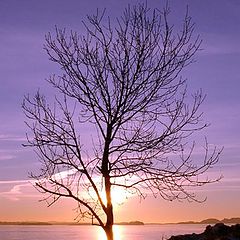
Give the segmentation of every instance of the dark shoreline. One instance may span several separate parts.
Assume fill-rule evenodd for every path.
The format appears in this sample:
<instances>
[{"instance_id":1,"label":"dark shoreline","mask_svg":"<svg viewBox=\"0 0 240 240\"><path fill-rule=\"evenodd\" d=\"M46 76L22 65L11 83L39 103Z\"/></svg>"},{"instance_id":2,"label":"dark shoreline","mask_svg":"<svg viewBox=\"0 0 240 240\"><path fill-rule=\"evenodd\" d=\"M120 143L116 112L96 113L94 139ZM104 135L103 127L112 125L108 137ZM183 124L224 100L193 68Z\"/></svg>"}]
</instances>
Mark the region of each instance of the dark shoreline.
<instances>
[{"instance_id":1,"label":"dark shoreline","mask_svg":"<svg viewBox=\"0 0 240 240\"><path fill-rule=\"evenodd\" d=\"M169 240L239 240L240 238L240 224L237 224L230 226L223 223L218 223L213 226L209 225L207 226L204 232L197 234L195 233L180 235L173 236L168 239Z\"/></svg>"}]
</instances>

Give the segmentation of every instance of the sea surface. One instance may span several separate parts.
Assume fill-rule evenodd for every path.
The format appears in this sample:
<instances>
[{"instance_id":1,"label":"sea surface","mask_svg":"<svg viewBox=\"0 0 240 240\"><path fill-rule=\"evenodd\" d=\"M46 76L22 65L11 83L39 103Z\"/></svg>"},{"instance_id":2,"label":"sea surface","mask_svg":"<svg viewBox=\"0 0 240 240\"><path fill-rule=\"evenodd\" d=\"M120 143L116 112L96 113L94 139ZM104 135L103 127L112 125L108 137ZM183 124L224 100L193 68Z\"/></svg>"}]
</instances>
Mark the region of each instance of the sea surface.
<instances>
[{"instance_id":1,"label":"sea surface","mask_svg":"<svg viewBox=\"0 0 240 240\"><path fill-rule=\"evenodd\" d=\"M71 226L61 225L37 226L7 225L0 225L0 240L106 240L104 233L100 227L94 226ZM115 240L159 240L166 239L173 235L192 233L194 232L197 233L204 231L206 225L198 224L171 224L167 225L155 225L133 226L114 226Z\"/></svg>"}]
</instances>

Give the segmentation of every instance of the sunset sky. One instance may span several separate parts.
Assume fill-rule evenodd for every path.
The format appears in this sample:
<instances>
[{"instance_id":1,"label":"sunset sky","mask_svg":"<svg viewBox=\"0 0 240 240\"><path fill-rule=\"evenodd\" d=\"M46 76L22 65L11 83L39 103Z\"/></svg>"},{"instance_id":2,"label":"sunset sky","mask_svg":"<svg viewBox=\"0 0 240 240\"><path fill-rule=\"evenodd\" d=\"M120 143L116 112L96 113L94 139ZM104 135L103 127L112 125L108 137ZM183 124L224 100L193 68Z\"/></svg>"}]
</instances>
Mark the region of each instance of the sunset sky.
<instances>
[{"instance_id":1,"label":"sunset sky","mask_svg":"<svg viewBox=\"0 0 240 240\"><path fill-rule=\"evenodd\" d=\"M21 106L24 94L33 94L39 89L47 94L51 93L45 80L51 74L57 71L56 66L50 63L43 49L45 33L53 32L56 25L62 28L71 29L81 32L83 28L82 21L87 15L95 12L97 8L107 8L107 14L114 18L121 15L122 11L129 3L133 4L143 2L135 0L73 0L69 1L59 0L0 0L0 143L0 221L73 221L75 216L74 205L71 201L62 201L48 209L45 203L39 201L42 197L32 186L28 177L30 172L36 170L39 166L36 156L31 149L23 148L22 144L26 141L25 136L27 129L24 123L25 118ZM223 175L223 179L218 183L195 189L201 199L207 196L207 201L201 204L185 202L167 202L159 198L148 198L140 203L137 198L129 197L124 204L117 206L115 210L116 221L123 221L140 220L146 222L174 222L192 220L200 220L211 217L220 219L240 216L240 89L240 0L168 0L171 11L171 20L178 28L183 18L188 4L189 12L196 24L195 31L203 38L202 49L196 56L196 62L188 67L182 75L188 78L189 89L194 91L201 88L207 97L202 107L205 121L211 123L210 127L202 132L199 137L207 136L209 143L224 149L219 162L209 173L210 177ZM148 0L149 7L161 9L164 5L164 1L158 0Z\"/></svg>"}]
</instances>

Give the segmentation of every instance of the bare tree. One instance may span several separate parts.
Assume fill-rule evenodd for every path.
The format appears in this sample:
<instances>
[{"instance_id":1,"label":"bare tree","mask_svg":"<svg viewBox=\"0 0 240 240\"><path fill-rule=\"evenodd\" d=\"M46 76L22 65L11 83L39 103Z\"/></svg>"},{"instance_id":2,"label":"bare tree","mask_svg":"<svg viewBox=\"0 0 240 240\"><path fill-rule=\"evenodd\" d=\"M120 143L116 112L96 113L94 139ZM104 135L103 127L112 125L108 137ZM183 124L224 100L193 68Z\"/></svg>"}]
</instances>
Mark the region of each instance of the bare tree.
<instances>
[{"instance_id":1,"label":"bare tree","mask_svg":"<svg viewBox=\"0 0 240 240\"><path fill-rule=\"evenodd\" d=\"M186 13L181 30L176 33L168 20L169 9L150 11L145 4L126 8L121 18L112 26L110 19L99 13L93 16L89 16L84 24L86 31L86 35L80 36L75 32L67 33L57 27L55 34L49 33L46 37L45 49L51 61L61 66L62 76L51 76L48 80L57 92L53 106L48 104L46 98L38 92L33 98L26 96L22 107L28 119L28 126L34 136L29 137L27 145L35 148L42 163L40 174L31 176L36 180L36 186L39 191L47 194L46 200L50 206L62 197L74 199L78 205L78 217L90 218L104 229L109 240L113 239L112 227L114 223L114 218L111 192L113 188L122 188L133 194L138 194L140 198L144 198L150 193L168 200L180 199L197 200L196 196L188 188L194 186L201 186L214 180L200 177L218 161L220 151L214 148L210 151L207 142L203 154L202 161L194 161L194 143L189 146L188 141L193 133L206 127L202 122L202 113L198 110L204 99L204 95L199 91L189 97L187 93L186 80L180 77L181 71L193 61L194 54L198 51L201 41L198 36L194 37L194 24ZM86 143L81 134L83 130L92 126L95 131L90 133L92 137L91 143Z\"/></svg>"}]
</instances>

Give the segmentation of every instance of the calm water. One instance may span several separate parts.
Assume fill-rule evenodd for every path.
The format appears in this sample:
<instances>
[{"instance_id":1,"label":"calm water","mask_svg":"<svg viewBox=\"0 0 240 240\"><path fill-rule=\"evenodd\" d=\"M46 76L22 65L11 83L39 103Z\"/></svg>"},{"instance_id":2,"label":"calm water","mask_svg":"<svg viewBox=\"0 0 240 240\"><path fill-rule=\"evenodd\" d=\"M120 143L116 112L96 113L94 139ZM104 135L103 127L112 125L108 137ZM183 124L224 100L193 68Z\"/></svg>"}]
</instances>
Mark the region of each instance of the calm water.
<instances>
[{"instance_id":1,"label":"calm water","mask_svg":"<svg viewBox=\"0 0 240 240\"><path fill-rule=\"evenodd\" d=\"M0 240L106 240L103 231L99 227L93 226L10 226L12 225L6 226L0 225ZM205 229L206 225L174 225L155 225L133 226L115 226L114 233L115 231L115 240L160 240L165 239L173 235L189 233L200 233Z\"/></svg>"}]
</instances>

